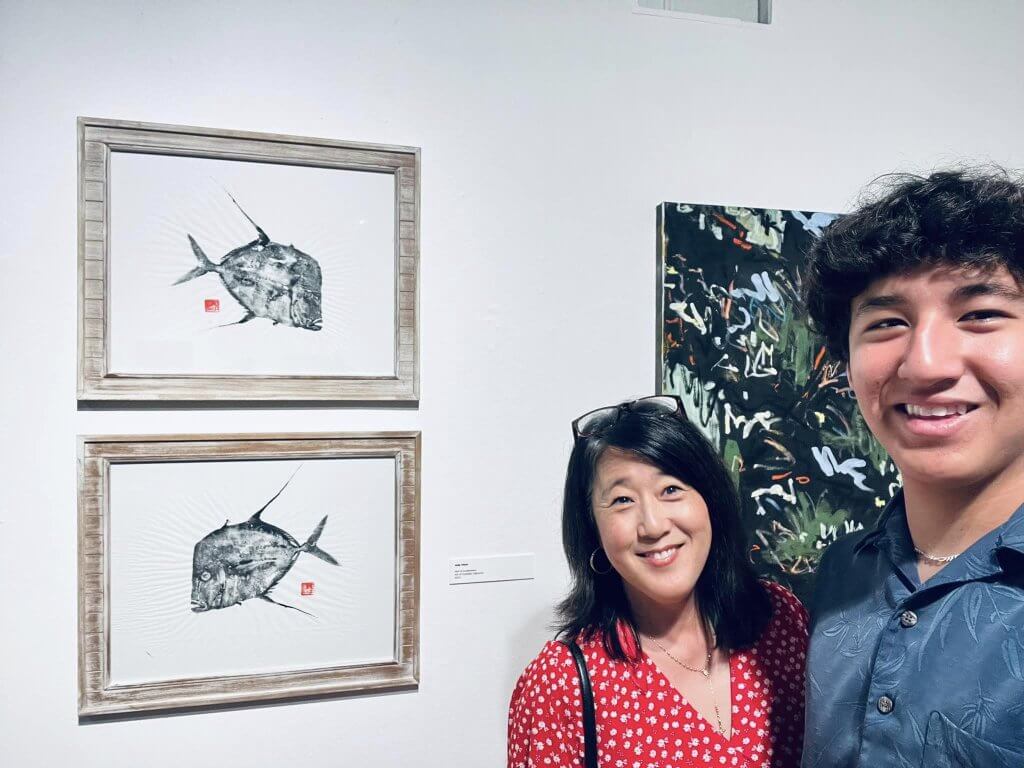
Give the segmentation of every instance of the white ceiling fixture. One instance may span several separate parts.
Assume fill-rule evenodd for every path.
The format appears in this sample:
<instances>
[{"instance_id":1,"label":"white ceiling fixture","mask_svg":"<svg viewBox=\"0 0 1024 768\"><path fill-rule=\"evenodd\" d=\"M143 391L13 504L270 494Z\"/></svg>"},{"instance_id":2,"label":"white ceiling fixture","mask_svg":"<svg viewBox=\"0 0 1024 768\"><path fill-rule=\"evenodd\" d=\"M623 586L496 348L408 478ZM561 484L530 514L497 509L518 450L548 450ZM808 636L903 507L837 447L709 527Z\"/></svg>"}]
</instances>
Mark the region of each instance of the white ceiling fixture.
<instances>
[{"instance_id":1,"label":"white ceiling fixture","mask_svg":"<svg viewBox=\"0 0 1024 768\"><path fill-rule=\"evenodd\" d=\"M760 24L770 24L772 15L772 0L633 0L635 13L641 13L723 23L731 23L742 22Z\"/></svg>"}]
</instances>

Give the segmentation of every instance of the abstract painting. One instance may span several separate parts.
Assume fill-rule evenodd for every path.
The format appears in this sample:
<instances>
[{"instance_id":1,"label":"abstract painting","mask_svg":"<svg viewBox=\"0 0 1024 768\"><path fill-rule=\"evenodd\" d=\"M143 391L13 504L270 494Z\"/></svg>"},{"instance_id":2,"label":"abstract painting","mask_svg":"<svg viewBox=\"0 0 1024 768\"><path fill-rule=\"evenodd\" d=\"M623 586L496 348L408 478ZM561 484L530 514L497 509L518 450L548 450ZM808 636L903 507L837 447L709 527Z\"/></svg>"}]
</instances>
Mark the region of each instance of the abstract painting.
<instances>
[{"instance_id":1,"label":"abstract painting","mask_svg":"<svg viewBox=\"0 0 1024 768\"><path fill-rule=\"evenodd\" d=\"M809 596L815 568L825 547L841 536L870 526L900 485L898 471L862 421L842 363L831 359L799 310L801 278L807 247L837 215L814 212L663 202L658 209L658 391L681 396L687 415L719 449L738 485L752 560L761 574L790 586L802 597Z\"/></svg>"},{"instance_id":2,"label":"abstract painting","mask_svg":"<svg viewBox=\"0 0 1024 768\"><path fill-rule=\"evenodd\" d=\"M86 716L416 686L418 681L418 432L349 434L81 437L79 453L79 615L80 714Z\"/></svg>"},{"instance_id":3,"label":"abstract painting","mask_svg":"<svg viewBox=\"0 0 1024 768\"><path fill-rule=\"evenodd\" d=\"M419 149L332 140L79 118L79 400L240 400L415 401L418 397L418 329Z\"/></svg>"}]
</instances>

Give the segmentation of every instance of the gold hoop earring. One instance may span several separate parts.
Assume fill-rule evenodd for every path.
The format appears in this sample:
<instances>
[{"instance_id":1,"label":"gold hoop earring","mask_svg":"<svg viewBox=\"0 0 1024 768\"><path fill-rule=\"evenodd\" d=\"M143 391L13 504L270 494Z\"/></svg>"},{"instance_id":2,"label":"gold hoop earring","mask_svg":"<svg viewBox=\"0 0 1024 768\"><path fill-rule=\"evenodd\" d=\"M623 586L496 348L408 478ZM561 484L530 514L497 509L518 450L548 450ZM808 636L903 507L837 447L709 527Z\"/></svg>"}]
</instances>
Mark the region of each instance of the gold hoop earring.
<instances>
[{"instance_id":1,"label":"gold hoop earring","mask_svg":"<svg viewBox=\"0 0 1024 768\"><path fill-rule=\"evenodd\" d=\"M609 568L604 571L600 571L595 567L594 560L595 555L602 550L599 546L592 553L589 559L589 564L592 571L598 575L605 575L611 572L612 568L610 561L609 562Z\"/></svg>"}]
</instances>

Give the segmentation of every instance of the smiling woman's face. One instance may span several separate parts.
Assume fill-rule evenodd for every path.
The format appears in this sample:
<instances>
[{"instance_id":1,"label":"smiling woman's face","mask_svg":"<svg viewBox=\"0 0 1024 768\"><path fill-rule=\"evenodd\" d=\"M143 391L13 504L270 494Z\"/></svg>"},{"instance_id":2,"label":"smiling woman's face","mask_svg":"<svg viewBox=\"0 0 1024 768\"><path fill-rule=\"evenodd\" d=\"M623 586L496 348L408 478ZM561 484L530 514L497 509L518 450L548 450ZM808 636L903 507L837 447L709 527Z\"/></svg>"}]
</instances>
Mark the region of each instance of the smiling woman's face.
<instances>
[{"instance_id":1,"label":"smiling woman's face","mask_svg":"<svg viewBox=\"0 0 1024 768\"><path fill-rule=\"evenodd\" d=\"M610 563L623 580L627 595L635 609L657 610L667 608L676 609L691 597L709 554L712 534L708 508L702 496L690 486L631 453L609 448L598 461L592 493L594 515L603 549Z\"/></svg>"}]
</instances>

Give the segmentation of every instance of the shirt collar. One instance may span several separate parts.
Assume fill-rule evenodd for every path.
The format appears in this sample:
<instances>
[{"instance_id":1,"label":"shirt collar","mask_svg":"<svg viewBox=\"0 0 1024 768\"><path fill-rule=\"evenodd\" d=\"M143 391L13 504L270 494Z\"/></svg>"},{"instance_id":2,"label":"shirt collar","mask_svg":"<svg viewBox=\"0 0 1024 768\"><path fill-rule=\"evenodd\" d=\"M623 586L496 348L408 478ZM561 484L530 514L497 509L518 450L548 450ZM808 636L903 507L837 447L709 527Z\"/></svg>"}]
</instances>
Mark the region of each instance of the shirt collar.
<instances>
[{"instance_id":1,"label":"shirt collar","mask_svg":"<svg viewBox=\"0 0 1024 768\"><path fill-rule=\"evenodd\" d=\"M854 554L869 546L881 549L886 548L892 550L893 545L903 544L904 532L906 528L902 489L900 489L889 502L881 514L875 527L854 546ZM1010 550L1024 556L1024 505L1020 505L1006 522L997 528L993 550Z\"/></svg>"},{"instance_id":2,"label":"shirt collar","mask_svg":"<svg viewBox=\"0 0 1024 768\"><path fill-rule=\"evenodd\" d=\"M877 548L891 546L895 538L899 537L900 530L904 527L899 524L904 513L903 504L903 490L899 489L883 510L876 524L875 528L862 538L854 547L854 554L858 553L869 545Z\"/></svg>"},{"instance_id":3,"label":"shirt collar","mask_svg":"<svg viewBox=\"0 0 1024 768\"><path fill-rule=\"evenodd\" d=\"M1008 520L1000 527L995 546L997 550L1005 549L1014 551L1019 554L1024 555L1024 505L1018 507Z\"/></svg>"}]
</instances>

